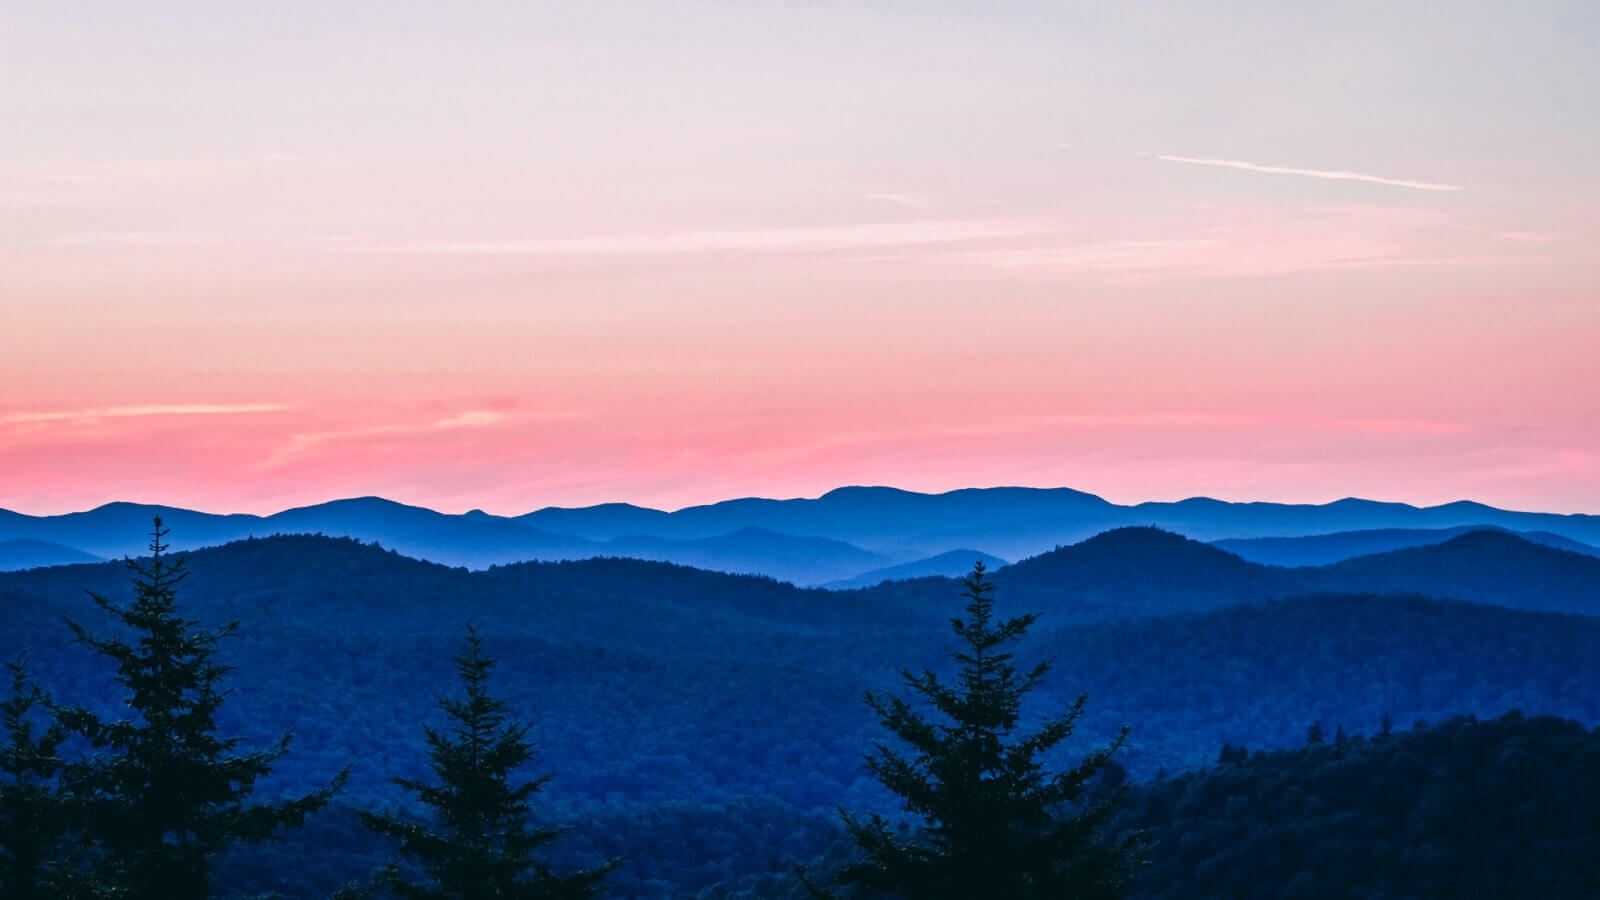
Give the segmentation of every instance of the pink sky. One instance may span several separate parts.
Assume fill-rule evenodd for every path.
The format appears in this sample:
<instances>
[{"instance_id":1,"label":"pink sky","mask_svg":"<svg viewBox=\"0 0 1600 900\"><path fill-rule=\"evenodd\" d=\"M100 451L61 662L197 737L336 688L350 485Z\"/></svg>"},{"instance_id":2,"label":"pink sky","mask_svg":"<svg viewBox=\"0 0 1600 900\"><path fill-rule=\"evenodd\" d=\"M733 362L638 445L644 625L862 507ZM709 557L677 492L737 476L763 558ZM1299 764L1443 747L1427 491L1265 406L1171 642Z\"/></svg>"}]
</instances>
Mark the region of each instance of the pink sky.
<instances>
[{"instance_id":1,"label":"pink sky","mask_svg":"<svg viewBox=\"0 0 1600 900\"><path fill-rule=\"evenodd\" d=\"M45 4L0 13L0 112L12 126L0 163L0 508L53 514L119 499L252 512L370 493L444 509L502 512L620 500L668 508L744 495L810 496L844 484L889 484L922 491L1000 484L1078 487L1122 502L1187 496L1320 502L1349 495L1427 503L1469 498L1516 508L1600 513L1600 222L1599 130L1600 74L1570 4L1464 5L1452 18L1359 2L1321 21L1211 16L1177 3L1157 14L1025 4L865 13L830 6L606 3L601 11L530 11L525 5L248 13L166 2L80 22Z\"/></svg>"}]
</instances>

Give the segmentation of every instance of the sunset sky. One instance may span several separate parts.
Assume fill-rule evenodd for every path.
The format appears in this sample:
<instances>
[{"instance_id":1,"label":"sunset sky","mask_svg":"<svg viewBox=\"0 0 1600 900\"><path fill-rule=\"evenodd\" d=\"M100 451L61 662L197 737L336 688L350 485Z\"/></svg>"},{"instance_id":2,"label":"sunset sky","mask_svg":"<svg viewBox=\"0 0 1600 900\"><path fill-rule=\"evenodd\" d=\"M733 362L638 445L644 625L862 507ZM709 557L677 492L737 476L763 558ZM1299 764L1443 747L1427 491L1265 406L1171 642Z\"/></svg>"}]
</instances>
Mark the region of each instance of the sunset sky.
<instances>
[{"instance_id":1,"label":"sunset sky","mask_svg":"<svg viewBox=\"0 0 1600 900\"><path fill-rule=\"evenodd\" d=\"M0 508L55 514L120 499L252 513L366 493L451 511L509 512L619 500L670 508L738 496L812 496L844 483L926 490L1004 484L1077 487L1122 502L1192 496L1318 502L1351 495L1428 504L1468 497L1508 507L1600 514L1600 4L1578 2L1081 3L1004 0L495 3L11 2L0 15Z\"/></svg>"}]
</instances>

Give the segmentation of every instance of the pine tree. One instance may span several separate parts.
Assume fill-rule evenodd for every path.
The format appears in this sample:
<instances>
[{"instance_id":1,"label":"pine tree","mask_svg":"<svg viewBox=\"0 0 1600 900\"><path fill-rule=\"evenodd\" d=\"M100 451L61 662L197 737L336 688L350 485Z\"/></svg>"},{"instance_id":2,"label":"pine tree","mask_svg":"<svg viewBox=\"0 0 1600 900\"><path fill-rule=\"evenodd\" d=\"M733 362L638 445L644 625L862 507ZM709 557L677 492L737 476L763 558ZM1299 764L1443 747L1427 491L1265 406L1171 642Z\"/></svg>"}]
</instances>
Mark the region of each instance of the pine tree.
<instances>
[{"instance_id":1,"label":"pine tree","mask_svg":"<svg viewBox=\"0 0 1600 900\"><path fill-rule=\"evenodd\" d=\"M82 817L85 864L69 877L104 886L106 893L142 900L196 900L208 896L210 864L219 853L238 842L262 842L324 806L344 782L342 772L328 788L276 804L249 801L257 783L288 750L288 733L264 750L245 751L240 738L218 736L216 715L227 694L221 683L232 669L216 661L217 643L236 632L237 622L209 631L179 614L176 589L186 576L184 560L169 561L162 522L157 516L150 539L150 562L126 561L134 575L135 600L125 607L96 594L92 600L129 634L125 637L98 637L73 620L68 622L79 643L89 646L115 664L115 680L125 691L128 717L111 721L81 706L57 709L58 719L96 751L64 768L64 786Z\"/></svg>"},{"instance_id":2,"label":"pine tree","mask_svg":"<svg viewBox=\"0 0 1600 900\"><path fill-rule=\"evenodd\" d=\"M1312 722L1307 731L1306 743L1312 745L1318 745L1324 743L1324 733L1323 726L1320 720Z\"/></svg>"},{"instance_id":3,"label":"pine tree","mask_svg":"<svg viewBox=\"0 0 1600 900\"><path fill-rule=\"evenodd\" d=\"M1096 777L1122 745L1127 732L1063 772L1049 774L1041 758L1066 740L1083 714L1086 699L1080 696L1063 714L1046 720L1034 733L1016 737L1024 697L1040 684L1050 665L1043 662L1021 675L1006 645L1021 637L1037 618L1033 613L997 622L982 563L965 579L966 619L950 619L962 648L951 656L960 666L957 684L948 684L932 672L902 671L904 683L938 715L930 717L905 700L869 693L866 699L884 727L911 749L904 754L881 742L867 760L869 770L924 822L920 832L902 838L884 817L844 814L845 825L866 858L843 867L838 880L873 894L949 900L1116 897L1138 851L1133 841L1109 842L1099 835L1116 796L1093 800L1086 796Z\"/></svg>"},{"instance_id":4,"label":"pine tree","mask_svg":"<svg viewBox=\"0 0 1600 900\"><path fill-rule=\"evenodd\" d=\"M8 736L0 752L0 896L22 900L51 896L46 892L49 864L58 857L69 826L69 817L57 781L62 765L59 749L68 736L66 730L51 720L39 734L34 731L40 723L34 709L48 707L49 700L27 677L24 657L5 664L12 677L10 697L0 704L0 725Z\"/></svg>"},{"instance_id":5,"label":"pine tree","mask_svg":"<svg viewBox=\"0 0 1600 900\"><path fill-rule=\"evenodd\" d=\"M516 784L513 780L535 753L528 736L529 726L508 717L506 700L490 696L486 684L495 660L484 654L482 638L469 627L466 652L454 659L465 695L458 698L441 697L437 702L452 723L446 731L423 726L436 785L409 778L392 779L430 809L432 822L425 824L390 813L362 812L362 819L369 829L398 841L401 856L426 877L421 883L409 880L397 865L389 867L379 878L379 887L404 898L506 898L560 898L568 900L598 896L602 878L615 864L558 876L535 853L560 836L562 829L531 826L531 797L550 781L548 773Z\"/></svg>"}]
</instances>

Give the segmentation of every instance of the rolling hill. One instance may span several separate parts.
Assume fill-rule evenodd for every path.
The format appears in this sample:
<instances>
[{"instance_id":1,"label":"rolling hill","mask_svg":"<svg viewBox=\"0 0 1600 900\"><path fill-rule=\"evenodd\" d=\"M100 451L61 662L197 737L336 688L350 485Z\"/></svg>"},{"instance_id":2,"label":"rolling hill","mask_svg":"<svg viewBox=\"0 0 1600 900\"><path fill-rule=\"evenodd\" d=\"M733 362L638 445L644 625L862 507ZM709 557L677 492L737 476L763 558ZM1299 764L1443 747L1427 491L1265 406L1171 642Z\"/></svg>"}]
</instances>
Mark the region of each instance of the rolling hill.
<instances>
[{"instance_id":1,"label":"rolling hill","mask_svg":"<svg viewBox=\"0 0 1600 900\"><path fill-rule=\"evenodd\" d=\"M605 541L602 546L606 555L669 562L722 572L762 575L804 586L838 579L891 562L891 558L859 548L845 542L821 537L797 537L756 527L746 527L730 533L701 538L679 540L646 536L624 536Z\"/></svg>"},{"instance_id":2,"label":"rolling hill","mask_svg":"<svg viewBox=\"0 0 1600 900\"><path fill-rule=\"evenodd\" d=\"M1439 544L1358 557L1328 566L1304 571L1321 590L1411 592L1524 609L1600 614L1600 558L1544 546L1505 532L1476 530Z\"/></svg>"},{"instance_id":3,"label":"rolling hill","mask_svg":"<svg viewBox=\"0 0 1600 900\"><path fill-rule=\"evenodd\" d=\"M1509 530L1482 524L1441 529L1383 529L1288 537L1246 538L1224 539L1210 542L1215 546L1257 563L1290 567L1327 565L1358 556L1441 543L1471 531L1488 530ZM1512 532L1525 540L1585 555L1600 556L1600 548L1547 532Z\"/></svg>"},{"instance_id":4,"label":"rolling hill","mask_svg":"<svg viewBox=\"0 0 1600 900\"><path fill-rule=\"evenodd\" d=\"M50 542L24 538L0 541L0 571L9 571L41 567L103 561L103 558L89 554L72 547Z\"/></svg>"},{"instance_id":5,"label":"rolling hill","mask_svg":"<svg viewBox=\"0 0 1600 900\"><path fill-rule=\"evenodd\" d=\"M1167 615L1311 593L1394 593L1423 595L1534 610L1600 614L1600 559L1544 546L1501 531L1472 531L1439 544L1350 559L1330 566L1288 568L1252 563L1217 547L1152 527L1128 527L1105 532L1085 541L1014 563L992 574L999 591L1026 606L1046 612L1050 623L1076 623ZM921 606L960 589L953 579L929 579L881 584L870 592L908 606Z\"/></svg>"},{"instance_id":6,"label":"rolling hill","mask_svg":"<svg viewBox=\"0 0 1600 900\"><path fill-rule=\"evenodd\" d=\"M825 588L836 590L872 587L882 582L933 577L958 577L971 571L975 562L982 562L990 571L1009 565L1007 561L976 550L960 549L911 562L869 571L851 578L824 584Z\"/></svg>"}]
</instances>

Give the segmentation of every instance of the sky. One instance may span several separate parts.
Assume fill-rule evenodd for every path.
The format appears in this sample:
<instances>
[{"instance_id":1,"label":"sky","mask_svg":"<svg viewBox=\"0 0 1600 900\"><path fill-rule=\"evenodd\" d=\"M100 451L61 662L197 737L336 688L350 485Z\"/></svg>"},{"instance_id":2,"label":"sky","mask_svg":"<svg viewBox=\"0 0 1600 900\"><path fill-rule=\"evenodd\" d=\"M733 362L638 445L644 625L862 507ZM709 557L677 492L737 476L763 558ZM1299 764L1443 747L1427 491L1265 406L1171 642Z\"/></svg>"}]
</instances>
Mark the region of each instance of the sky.
<instances>
[{"instance_id":1,"label":"sky","mask_svg":"<svg viewBox=\"0 0 1600 900\"><path fill-rule=\"evenodd\" d=\"M1580 2L1073 3L1014 0L229 3L9 1L0 16L0 507L44 515L128 500L251 513L369 493L444 510L506 512L615 501L670 508L740 496L813 496L847 483L930 491L1001 484L1077 487L1122 503L1192 496L1316 503L1352 495L1425 504L1468 498L1514 508L1600 514L1600 5Z\"/></svg>"}]
</instances>

